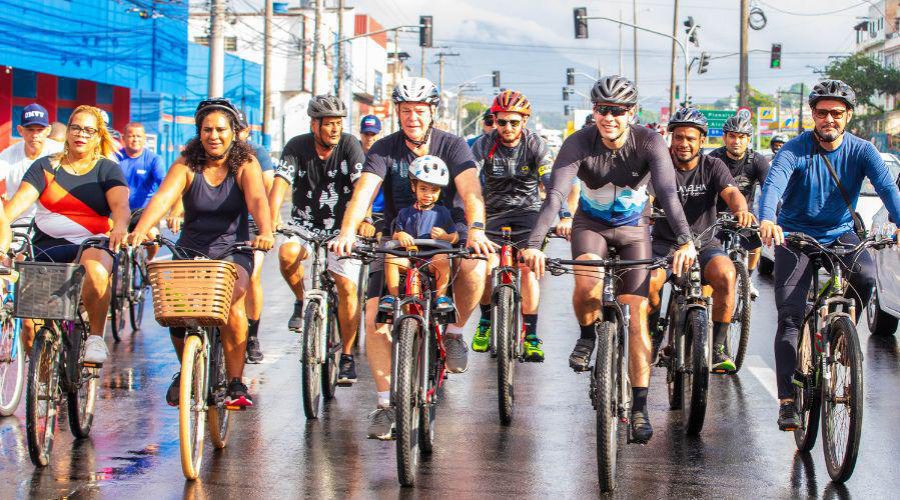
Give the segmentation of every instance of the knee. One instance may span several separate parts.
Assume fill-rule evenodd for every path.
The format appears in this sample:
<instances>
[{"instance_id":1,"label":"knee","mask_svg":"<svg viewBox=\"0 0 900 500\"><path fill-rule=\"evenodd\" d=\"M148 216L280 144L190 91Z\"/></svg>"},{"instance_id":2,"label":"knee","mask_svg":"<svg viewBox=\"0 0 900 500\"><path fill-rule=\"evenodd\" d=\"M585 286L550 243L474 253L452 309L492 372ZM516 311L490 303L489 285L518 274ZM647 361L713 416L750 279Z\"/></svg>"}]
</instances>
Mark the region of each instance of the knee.
<instances>
[{"instance_id":1,"label":"knee","mask_svg":"<svg viewBox=\"0 0 900 500\"><path fill-rule=\"evenodd\" d=\"M110 276L110 272L104 264L100 262L92 260L83 262L85 269L87 280L95 286L104 285L108 282Z\"/></svg>"},{"instance_id":2,"label":"knee","mask_svg":"<svg viewBox=\"0 0 900 500\"><path fill-rule=\"evenodd\" d=\"M289 267L298 264L302 270L302 264L300 263L305 257L303 248L299 244L293 243L284 243L279 249L279 260L282 268Z\"/></svg>"}]
</instances>

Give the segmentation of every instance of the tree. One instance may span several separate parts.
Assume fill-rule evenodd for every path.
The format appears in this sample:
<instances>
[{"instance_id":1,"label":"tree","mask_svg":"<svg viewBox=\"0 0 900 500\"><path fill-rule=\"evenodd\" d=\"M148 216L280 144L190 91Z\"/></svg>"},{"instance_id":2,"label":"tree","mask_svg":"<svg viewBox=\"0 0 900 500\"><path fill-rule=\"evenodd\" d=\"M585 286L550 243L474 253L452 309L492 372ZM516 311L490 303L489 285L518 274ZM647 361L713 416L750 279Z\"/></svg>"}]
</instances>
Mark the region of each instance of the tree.
<instances>
[{"instance_id":1,"label":"tree","mask_svg":"<svg viewBox=\"0 0 900 500\"><path fill-rule=\"evenodd\" d=\"M874 103L872 99L878 94L894 94L900 92L900 71L892 67L884 66L868 55L862 53L858 53L849 57L831 62L825 69L825 73L829 79L835 79L842 80L853 88L860 103L876 109L881 112L885 111L882 107Z\"/></svg>"}]
</instances>

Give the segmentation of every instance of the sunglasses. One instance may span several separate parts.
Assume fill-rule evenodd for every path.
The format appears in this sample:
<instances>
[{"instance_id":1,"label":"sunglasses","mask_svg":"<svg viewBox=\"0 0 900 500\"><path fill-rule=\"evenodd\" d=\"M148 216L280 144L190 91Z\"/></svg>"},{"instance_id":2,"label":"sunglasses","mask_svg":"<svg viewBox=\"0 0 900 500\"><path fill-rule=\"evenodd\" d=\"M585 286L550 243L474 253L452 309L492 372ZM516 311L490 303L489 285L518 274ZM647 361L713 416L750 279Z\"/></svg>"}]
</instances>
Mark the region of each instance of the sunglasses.
<instances>
[{"instance_id":1,"label":"sunglasses","mask_svg":"<svg viewBox=\"0 0 900 500\"><path fill-rule=\"evenodd\" d=\"M488 118L484 119L484 125L491 126L495 125L494 124L494 122L493 118Z\"/></svg>"},{"instance_id":2,"label":"sunglasses","mask_svg":"<svg viewBox=\"0 0 900 500\"><path fill-rule=\"evenodd\" d=\"M521 120L515 120L497 119L496 121L499 127L505 127L508 125L512 125L513 129L519 127L522 122Z\"/></svg>"},{"instance_id":3,"label":"sunglasses","mask_svg":"<svg viewBox=\"0 0 900 500\"><path fill-rule=\"evenodd\" d=\"M601 116L605 116L608 114L612 114L613 117L620 117L626 114L630 109L616 106L597 106L592 110L596 113Z\"/></svg>"},{"instance_id":4,"label":"sunglasses","mask_svg":"<svg viewBox=\"0 0 900 500\"><path fill-rule=\"evenodd\" d=\"M829 110L816 108L813 111L814 116L819 119L824 119L830 114L831 117L836 120L843 118L847 110L845 109L833 109Z\"/></svg>"}]
</instances>

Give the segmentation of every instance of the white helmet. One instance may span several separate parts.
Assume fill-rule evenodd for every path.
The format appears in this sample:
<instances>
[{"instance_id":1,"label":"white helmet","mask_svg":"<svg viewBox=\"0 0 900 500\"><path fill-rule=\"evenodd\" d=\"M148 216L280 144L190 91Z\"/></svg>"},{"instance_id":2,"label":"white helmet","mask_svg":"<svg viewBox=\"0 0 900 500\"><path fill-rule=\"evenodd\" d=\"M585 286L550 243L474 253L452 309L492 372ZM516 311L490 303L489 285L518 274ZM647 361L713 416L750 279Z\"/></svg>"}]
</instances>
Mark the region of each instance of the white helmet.
<instances>
[{"instance_id":1,"label":"white helmet","mask_svg":"<svg viewBox=\"0 0 900 500\"><path fill-rule=\"evenodd\" d=\"M416 77L409 77L401 79L394 88L392 98L394 102L398 104L404 102L420 102L435 106L439 105L440 99L440 94L435 84L426 78Z\"/></svg>"},{"instance_id":2,"label":"white helmet","mask_svg":"<svg viewBox=\"0 0 900 500\"><path fill-rule=\"evenodd\" d=\"M449 185L449 170L445 162L436 156L427 155L416 158L409 167L409 174L410 178L443 187Z\"/></svg>"}]
</instances>

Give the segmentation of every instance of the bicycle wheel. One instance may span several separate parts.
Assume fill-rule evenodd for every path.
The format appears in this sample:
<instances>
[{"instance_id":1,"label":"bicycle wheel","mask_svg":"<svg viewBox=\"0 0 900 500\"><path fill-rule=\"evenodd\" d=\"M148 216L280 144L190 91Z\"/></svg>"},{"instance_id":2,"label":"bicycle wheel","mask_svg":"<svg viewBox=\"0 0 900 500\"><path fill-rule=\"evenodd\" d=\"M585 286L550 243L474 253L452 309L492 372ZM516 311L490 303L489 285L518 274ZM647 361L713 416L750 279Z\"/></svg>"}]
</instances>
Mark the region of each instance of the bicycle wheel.
<instances>
[{"instance_id":1,"label":"bicycle wheel","mask_svg":"<svg viewBox=\"0 0 900 500\"><path fill-rule=\"evenodd\" d=\"M192 480L198 477L202 458L204 442L204 428L206 420L206 407L207 387L206 383L207 355L203 341L199 335L188 335L185 340L182 356L179 415L180 454L183 473L186 479Z\"/></svg>"},{"instance_id":2,"label":"bicycle wheel","mask_svg":"<svg viewBox=\"0 0 900 500\"><path fill-rule=\"evenodd\" d=\"M28 382L26 389L26 432L29 455L34 465L40 467L48 466L56 432L60 400L59 381L59 343L53 341L53 332L47 328L40 328L36 333L32 348L29 365Z\"/></svg>"},{"instance_id":3,"label":"bicycle wheel","mask_svg":"<svg viewBox=\"0 0 900 500\"><path fill-rule=\"evenodd\" d=\"M822 417L823 421L822 437L827 469L833 481L844 482L851 476L854 470L859 449L863 416L863 400L864 396L862 362L862 358L855 326L847 317L838 317L830 325L829 338L831 357L826 366L830 376L824 377Z\"/></svg>"},{"instance_id":4,"label":"bicycle wheel","mask_svg":"<svg viewBox=\"0 0 900 500\"><path fill-rule=\"evenodd\" d=\"M508 286L503 286L498 290L496 306L492 308L492 332L495 337L497 351L498 401L500 420L503 425L510 425L513 419L515 399L514 394L514 376L516 360L516 341L517 337L515 332L516 320L514 313L515 307L513 289Z\"/></svg>"},{"instance_id":5,"label":"bicycle wheel","mask_svg":"<svg viewBox=\"0 0 900 500\"><path fill-rule=\"evenodd\" d=\"M149 284L146 273L146 250L143 248L138 248L134 253L130 275L132 284L129 299L129 317L132 330L136 331L141 329L146 297L149 290Z\"/></svg>"},{"instance_id":6,"label":"bicycle wheel","mask_svg":"<svg viewBox=\"0 0 900 500\"><path fill-rule=\"evenodd\" d=\"M726 348L735 364L735 369L733 373L737 373L741 368L745 357L750 334L750 324L752 304L750 292L750 277L743 260L734 260L734 264L736 272L735 301L735 308L729 328Z\"/></svg>"},{"instance_id":7,"label":"bicycle wheel","mask_svg":"<svg viewBox=\"0 0 900 500\"><path fill-rule=\"evenodd\" d=\"M677 308L670 299L670 308L668 312L668 329L667 336L670 346L668 359L666 365L667 373L666 377L670 410L680 410L683 405L683 395L685 382L683 370L676 366L677 362L677 347L681 339L681 325L679 325L677 319L679 315L675 309Z\"/></svg>"},{"instance_id":8,"label":"bicycle wheel","mask_svg":"<svg viewBox=\"0 0 900 500\"><path fill-rule=\"evenodd\" d=\"M301 365L302 396L305 415L309 420L318 418L322 397L322 366L319 362L318 351L317 347L320 329L323 325L318 303L314 301L309 301L306 306L304 313L304 320L302 340Z\"/></svg>"},{"instance_id":9,"label":"bicycle wheel","mask_svg":"<svg viewBox=\"0 0 900 500\"><path fill-rule=\"evenodd\" d=\"M615 326L612 322L601 322L596 326L597 344L596 359L594 365L592 385L596 414L596 440L599 484L601 491L606 492L614 490L616 486L616 478L618 439L618 414L617 386L618 382L617 363L617 342Z\"/></svg>"},{"instance_id":10,"label":"bicycle wheel","mask_svg":"<svg viewBox=\"0 0 900 500\"><path fill-rule=\"evenodd\" d=\"M820 373L818 367L818 359L815 346L815 319L811 317L805 323L799 334L797 352L797 369L793 376L794 398L800 421L800 425L794 432L795 443L799 451L808 452L814 447L819 427L821 400Z\"/></svg>"},{"instance_id":11,"label":"bicycle wheel","mask_svg":"<svg viewBox=\"0 0 900 500\"><path fill-rule=\"evenodd\" d=\"M440 356L436 341L432 335L429 343L428 352L422 354L431 360L428 369L428 391L431 395L431 400L424 404L420 412L419 431L419 447L422 453L427 455L433 453L434 437L434 428L436 416L436 410L440 392L439 387L440 379L442 372Z\"/></svg>"},{"instance_id":12,"label":"bicycle wheel","mask_svg":"<svg viewBox=\"0 0 900 500\"><path fill-rule=\"evenodd\" d=\"M0 329L0 416L9 416L14 413L18 405L24 387L25 377L25 364L24 345L21 333L21 321L15 318L7 312L4 316Z\"/></svg>"},{"instance_id":13,"label":"bicycle wheel","mask_svg":"<svg viewBox=\"0 0 900 500\"><path fill-rule=\"evenodd\" d=\"M207 415L210 436L215 448L220 449L226 447L231 413L225 406L225 400L227 396L227 386L228 380L225 365L224 349L221 342L219 329L214 329L210 337L213 342L210 355L209 391Z\"/></svg>"},{"instance_id":14,"label":"bicycle wheel","mask_svg":"<svg viewBox=\"0 0 900 500\"><path fill-rule=\"evenodd\" d=\"M118 263L112 281L111 288L112 290L110 302L110 323L112 336L117 343L121 340L121 334L125 331L126 312L129 305L128 299L129 295L130 273L129 259L125 250L120 250L118 257Z\"/></svg>"},{"instance_id":15,"label":"bicycle wheel","mask_svg":"<svg viewBox=\"0 0 900 500\"><path fill-rule=\"evenodd\" d=\"M418 446L420 415L418 396L419 334L420 323L412 318L405 318L400 324L398 330L397 364L396 373L397 379L395 383L396 391L395 397L396 413L396 440L397 444L396 455L399 481L402 486L410 486L414 485L418 456Z\"/></svg>"},{"instance_id":16,"label":"bicycle wheel","mask_svg":"<svg viewBox=\"0 0 900 500\"><path fill-rule=\"evenodd\" d=\"M342 344L339 329L339 325L335 307L330 307L327 337L327 352L325 358L325 365L321 368L324 375L322 378L322 390L324 398L327 402L333 399L336 393Z\"/></svg>"},{"instance_id":17,"label":"bicycle wheel","mask_svg":"<svg viewBox=\"0 0 900 500\"><path fill-rule=\"evenodd\" d=\"M73 325L68 346L67 371L70 375L69 386L67 390L67 402L69 427L74 436L80 439L87 438L91 431L99 382L99 368L90 368L82 366L85 352L85 342L89 334L87 330L77 325Z\"/></svg>"},{"instance_id":18,"label":"bicycle wheel","mask_svg":"<svg viewBox=\"0 0 900 500\"><path fill-rule=\"evenodd\" d=\"M695 436L701 432L704 422L708 396L709 376L710 372L708 359L709 325L705 310L695 308L688 311L685 327L684 343L685 347L684 364L683 402L682 409L685 422L686 434Z\"/></svg>"}]
</instances>

